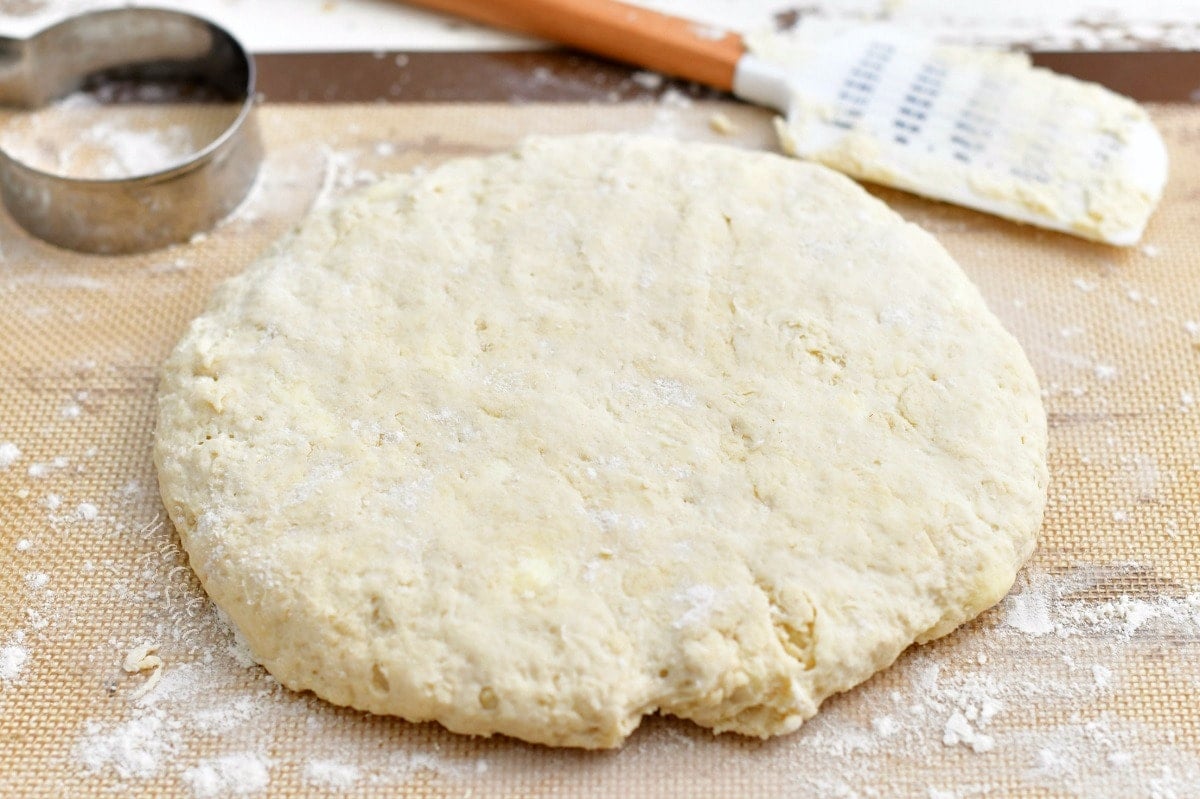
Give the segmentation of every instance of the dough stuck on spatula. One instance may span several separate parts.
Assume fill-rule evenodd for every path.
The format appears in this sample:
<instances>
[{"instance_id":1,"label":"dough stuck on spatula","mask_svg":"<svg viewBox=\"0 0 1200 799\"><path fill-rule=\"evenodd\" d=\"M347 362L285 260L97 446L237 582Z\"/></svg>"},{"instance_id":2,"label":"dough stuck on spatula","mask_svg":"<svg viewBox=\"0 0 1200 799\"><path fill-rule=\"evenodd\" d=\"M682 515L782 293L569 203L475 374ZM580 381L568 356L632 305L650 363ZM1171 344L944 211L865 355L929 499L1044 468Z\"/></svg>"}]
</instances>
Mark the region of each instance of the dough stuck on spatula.
<instances>
[{"instance_id":1,"label":"dough stuck on spatula","mask_svg":"<svg viewBox=\"0 0 1200 799\"><path fill-rule=\"evenodd\" d=\"M203 585L267 669L286 686L376 713L437 721L454 731L589 748L616 746L655 710L720 730L764 737L796 730L827 696L861 683L912 644L943 635L1000 600L1034 546L1046 491L1046 420L1034 374L1021 350L943 247L844 177L820 166L738 149L635 137L534 138L508 154L451 161L423 175L390 179L313 218L217 293L165 363L155 452L163 498Z\"/></svg>"}]
</instances>

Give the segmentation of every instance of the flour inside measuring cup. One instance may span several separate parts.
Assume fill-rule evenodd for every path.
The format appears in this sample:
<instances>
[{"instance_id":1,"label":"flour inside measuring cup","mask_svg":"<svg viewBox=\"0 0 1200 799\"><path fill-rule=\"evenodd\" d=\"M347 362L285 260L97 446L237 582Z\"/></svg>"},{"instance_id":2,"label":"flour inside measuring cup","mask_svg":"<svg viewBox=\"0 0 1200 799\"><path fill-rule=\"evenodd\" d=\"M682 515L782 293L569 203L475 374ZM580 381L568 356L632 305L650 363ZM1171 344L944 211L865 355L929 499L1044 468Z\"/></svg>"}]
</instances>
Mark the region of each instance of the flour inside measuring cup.
<instances>
[{"instance_id":1,"label":"flour inside measuring cup","mask_svg":"<svg viewBox=\"0 0 1200 799\"><path fill-rule=\"evenodd\" d=\"M134 98L134 102L112 102L112 96L80 91L69 95L43 108L28 112L12 114L0 130L0 146L11 156L25 164L46 172L79 179L119 179L155 173L183 163L218 137L228 126L238 110L228 104L181 102L160 93Z\"/></svg>"}]
</instances>

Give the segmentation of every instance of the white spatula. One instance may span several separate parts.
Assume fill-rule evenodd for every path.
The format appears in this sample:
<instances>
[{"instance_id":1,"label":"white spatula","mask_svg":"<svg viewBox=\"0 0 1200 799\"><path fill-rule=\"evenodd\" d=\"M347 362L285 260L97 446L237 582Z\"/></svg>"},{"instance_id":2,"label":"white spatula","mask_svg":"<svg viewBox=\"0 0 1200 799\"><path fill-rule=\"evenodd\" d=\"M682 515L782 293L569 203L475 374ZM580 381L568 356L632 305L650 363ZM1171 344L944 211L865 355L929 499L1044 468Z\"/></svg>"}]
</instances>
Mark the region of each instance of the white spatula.
<instances>
[{"instance_id":1,"label":"white spatula","mask_svg":"<svg viewBox=\"0 0 1200 799\"><path fill-rule=\"evenodd\" d=\"M856 177L1023 222L1113 244L1132 245L1138 241L1167 181L1167 155L1161 138L1145 111L1133 101L1100 87L1034 67L1021 55L938 45L915 32L881 24L853 26L806 20L792 33L748 36L714 33L710 27L610 0L416 0L417 4L534 35L718 88L785 113L778 126L783 149Z\"/></svg>"}]
</instances>

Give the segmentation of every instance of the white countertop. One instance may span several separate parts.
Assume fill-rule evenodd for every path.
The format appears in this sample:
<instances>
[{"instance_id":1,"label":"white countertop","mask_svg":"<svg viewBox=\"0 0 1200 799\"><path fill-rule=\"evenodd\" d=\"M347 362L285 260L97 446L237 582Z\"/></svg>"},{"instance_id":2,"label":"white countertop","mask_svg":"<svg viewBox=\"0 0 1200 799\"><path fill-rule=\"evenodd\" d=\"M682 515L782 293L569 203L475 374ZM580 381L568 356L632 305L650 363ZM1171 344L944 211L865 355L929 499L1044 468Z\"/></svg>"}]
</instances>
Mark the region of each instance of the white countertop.
<instances>
[{"instance_id":1,"label":"white countertop","mask_svg":"<svg viewBox=\"0 0 1200 799\"><path fill-rule=\"evenodd\" d=\"M1164 46L1175 49L1200 49L1200 0L1141 0L1135 3L1112 0L955 0L810 0L802 4L792 0L636 0L638 4L686 16L704 24L743 31L771 26L778 15L801 6L819 15L838 18L887 18L933 32L948 41L1050 50L1135 49ZM398 0L156 0L152 5L177 8L210 17L233 32L254 52L387 50L391 51L528 49L538 44L532 40L503 34L406 6ZM91 8L139 4L99 0L0 0L0 34L23 36L72 13Z\"/></svg>"}]
</instances>

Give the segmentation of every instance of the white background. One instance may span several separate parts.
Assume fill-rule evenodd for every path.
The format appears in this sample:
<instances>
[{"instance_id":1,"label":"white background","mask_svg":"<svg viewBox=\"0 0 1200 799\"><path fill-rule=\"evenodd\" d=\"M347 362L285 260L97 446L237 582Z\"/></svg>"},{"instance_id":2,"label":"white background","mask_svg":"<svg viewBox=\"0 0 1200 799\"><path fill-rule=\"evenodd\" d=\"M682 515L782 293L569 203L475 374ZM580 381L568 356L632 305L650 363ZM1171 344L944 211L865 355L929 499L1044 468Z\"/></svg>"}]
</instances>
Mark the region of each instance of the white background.
<instances>
[{"instance_id":1,"label":"white background","mask_svg":"<svg viewBox=\"0 0 1200 799\"><path fill-rule=\"evenodd\" d=\"M636 3L668 11L711 25L742 31L770 26L775 14L796 7L816 8L822 16L850 18L890 18L902 24L916 25L949 41L1053 49L1135 49L1153 45L1200 50L1200 0L1128 0L1124 2L1085 0L785 0L640 0ZM260 52L323 50L449 50L530 48L532 41L485 30L412 8L397 0L159 0L150 4L178 8L210 17L235 33L252 51ZM0 34L25 35L80 9L126 4L115 0L0 0Z\"/></svg>"}]
</instances>

